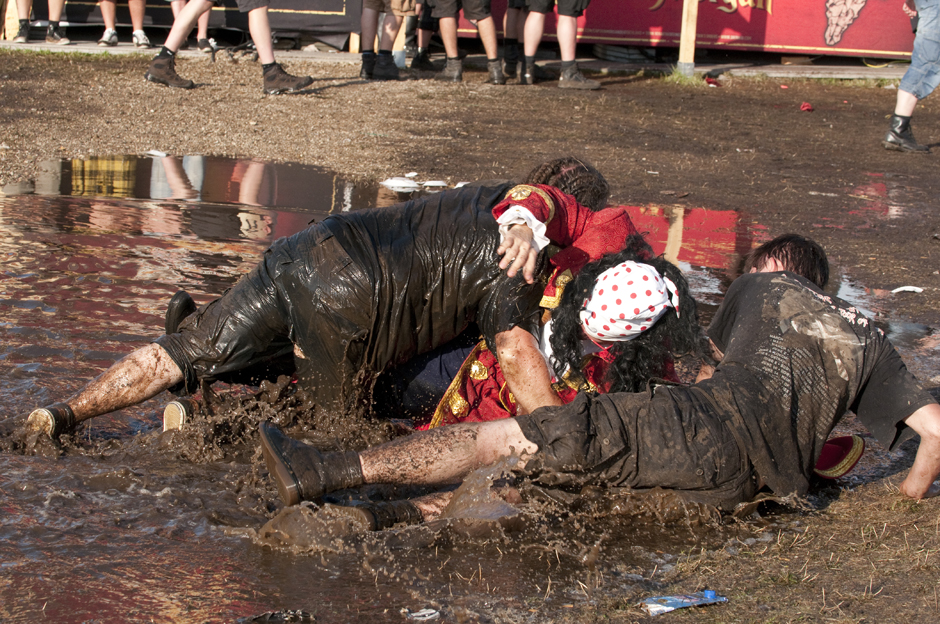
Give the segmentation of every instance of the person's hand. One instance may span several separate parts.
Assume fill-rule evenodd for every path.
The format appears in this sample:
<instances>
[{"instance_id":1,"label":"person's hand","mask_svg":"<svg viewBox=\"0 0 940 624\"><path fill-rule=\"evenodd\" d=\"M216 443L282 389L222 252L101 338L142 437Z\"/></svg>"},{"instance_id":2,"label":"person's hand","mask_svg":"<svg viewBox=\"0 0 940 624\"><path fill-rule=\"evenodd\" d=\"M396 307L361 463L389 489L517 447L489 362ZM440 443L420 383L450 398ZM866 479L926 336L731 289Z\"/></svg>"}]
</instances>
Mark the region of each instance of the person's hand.
<instances>
[{"instance_id":1,"label":"person's hand","mask_svg":"<svg viewBox=\"0 0 940 624\"><path fill-rule=\"evenodd\" d=\"M510 227L496 253L503 256L499 264L499 268L507 271L507 277L514 277L520 269L526 281L530 284L534 282L535 271L538 249L533 243L534 235L532 231L526 224L517 224Z\"/></svg>"},{"instance_id":2,"label":"person's hand","mask_svg":"<svg viewBox=\"0 0 940 624\"><path fill-rule=\"evenodd\" d=\"M905 2L902 6L902 9L909 18L914 18L917 14L916 8L914 0L905 0Z\"/></svg>"}]
</instances>

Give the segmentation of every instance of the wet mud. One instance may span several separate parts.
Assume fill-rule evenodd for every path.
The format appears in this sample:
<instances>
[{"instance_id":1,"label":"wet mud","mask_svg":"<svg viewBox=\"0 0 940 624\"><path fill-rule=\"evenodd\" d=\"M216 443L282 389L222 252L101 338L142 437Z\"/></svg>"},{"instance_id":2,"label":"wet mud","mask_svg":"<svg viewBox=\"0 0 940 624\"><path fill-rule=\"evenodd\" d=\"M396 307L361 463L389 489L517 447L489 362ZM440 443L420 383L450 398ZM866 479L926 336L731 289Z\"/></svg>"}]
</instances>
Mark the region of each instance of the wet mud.
<instances>
[{"instance_id":1,"label":"wet mud","mask_svg":"<svg viewBox=\"0 0 940 624\"><path fill-rule=\"evenodd\" d=\"M507 463L479 470L458 486L439 520L375 533L328 505L309 503L284 509L266 473L257 442L257 424L272 420L291 435L325 449L364 448L408 433L408 426L367 414L342 418L322 412L286 376L253 387L219 384L200 388L198 411L182 430L162 431L162 408L174 398L167 392L141 405L94 419L57 443L25 433L20 426L30 409L66 398L118 358L150 341L162 328L166 300L183 287L201 304L218 295L256 261L269 242L330 213L401 198L379 187L348 184L328 172L304 170L303 176L323 175L344 192L312 211L290 206L239 203L240 195L214 196L214 200L27 195L0 199L0 404L0 621L14 621L290 621L345 622L401 621L422 609L436 610L445 622L507 622L559 620L586 606L604 604L623 609L666 586L666 579L690 553L760 546L799 532L801 515L836 501L841 487L876 482L909 467L913 447L891 455L872 444L859 469L839 484L820 488L806 501L769 500L734 517L688 502L671 492L632 493L588 488L576 491L544 489L510 476ZM669 209L638 207L634 215L660 252L670 253L687 273L707 319L738 269L741 255L763 236L735 212ZM904 354L921 352L925 363L936 359L929 327L887 323ZM421 487L370 486L335 494L334 502L396 500L428 493ZM690 237L677 249L668 236L684 223L713 237ZM835 284L869 307L878 305L860 286ZM273 164L267 174L278 189L291 187ZM864 431L848 418L839 431Z\"/></svg>"}]
</instances>

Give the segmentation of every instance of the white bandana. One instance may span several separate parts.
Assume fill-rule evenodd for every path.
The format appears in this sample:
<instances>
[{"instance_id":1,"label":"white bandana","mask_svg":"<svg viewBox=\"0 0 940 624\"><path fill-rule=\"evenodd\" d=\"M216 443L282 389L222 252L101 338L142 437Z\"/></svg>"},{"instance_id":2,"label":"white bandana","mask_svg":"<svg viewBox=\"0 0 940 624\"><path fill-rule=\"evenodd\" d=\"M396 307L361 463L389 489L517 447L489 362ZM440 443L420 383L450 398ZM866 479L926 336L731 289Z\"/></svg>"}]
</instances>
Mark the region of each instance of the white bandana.
<instances>
[{"instance_id":1,"label":"white bandana","mask_svg":"<svg viewBox=\"0 0 940 624\"><path fill-rule=\"evenodd\" d=\"M613 342L631 340L650 327L671 307L678 313L679 298L676 286L669 278L660 275L658 271L650 265L628 261L611 268L600 275L596 281L590 298L584 300L580 314L581 323L587 335L595 340Z\"/></svg>"}]
</instances>

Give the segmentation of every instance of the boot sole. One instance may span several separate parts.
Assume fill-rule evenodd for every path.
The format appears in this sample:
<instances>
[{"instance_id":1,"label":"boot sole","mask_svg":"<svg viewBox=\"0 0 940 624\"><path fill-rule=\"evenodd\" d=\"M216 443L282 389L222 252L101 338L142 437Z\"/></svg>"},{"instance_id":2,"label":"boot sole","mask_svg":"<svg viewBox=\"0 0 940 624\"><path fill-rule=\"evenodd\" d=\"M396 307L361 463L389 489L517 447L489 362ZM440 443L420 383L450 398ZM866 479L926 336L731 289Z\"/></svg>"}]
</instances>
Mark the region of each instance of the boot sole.
<instances>
[{"instance_id":1,"label":"boot sole","mask_svg":"<svg viewBox=\"0 0 940 624\"><path fill-rule=\"evenodd\" d=\"M269 473L274 479L280 497L286 506L292 506L298 504L301 500L298 482L292 472L284 461L275 450L267 436L265 427L261 427L259 431L263 455L266 467Z\"/></svg>"},{"instance_id":2,"label":"boot sole","mask_svg":"<svg viewBox=\"0 0 940 624\"><path fill-rule=\"evenodd\" d=\"M913 153L926 154L930 153L929 149L925 150L915 150L906 148L901 145L887 141L882 141L883 147L888 150L909 153Z\"/></svg>"},{"instance_id":3,"label":"boot sole","mask_svg":"<svg viewBox=\"0 0 940 624\"><path fill-rule=\"evenodd\" d=\"M189 85L184 85L172 84L162 79L158 78L154 76L148 72L144 76L147 81L165 86L172 88L192 89L196 85L190 81Z\"/></svg>"}]
</instances>

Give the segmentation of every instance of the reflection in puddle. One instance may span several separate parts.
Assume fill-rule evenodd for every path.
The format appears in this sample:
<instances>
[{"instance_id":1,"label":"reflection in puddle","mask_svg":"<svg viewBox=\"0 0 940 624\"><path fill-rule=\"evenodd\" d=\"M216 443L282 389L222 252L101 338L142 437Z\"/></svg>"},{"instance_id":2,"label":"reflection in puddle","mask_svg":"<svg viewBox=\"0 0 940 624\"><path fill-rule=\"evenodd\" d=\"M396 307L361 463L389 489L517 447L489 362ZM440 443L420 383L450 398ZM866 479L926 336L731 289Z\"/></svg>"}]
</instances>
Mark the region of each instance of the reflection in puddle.
<instances>
[{"instance_id":1,"label":"reflection in puddle","mask_svg":"<svg viewBox=\"0 0 940 624\"><path fill-rule=\"evenodd\" d=\"M509 622L532 616L532 609L567 607L582 600L581 588L568 576L584 573L577 554L536 543L507 555L507 544L497 539L469 541L457 535L399 534L394 565L375 553L342 558L298 557L256 546L235 536L230 528L259 529L274 510L247 508L240 499L259 480L254 467L240 462L192 465L161 447L158 428L161 396L142 405L96 421L84 430L90 439L129 438L133 441L97 458L73 453L58 461L0 453L0 620L91 620L229 621L275 609L301 609L317 613L318 621L372 622L444 600L472 614L502 600ZM202 303L218 295L253 265L274 238L289 235L330 214L372 206L386 206L408 197L376 184L362 184L314 167L194 156L179 158L120 157L49 163L34 183L4 190L0 205L0 420L67 395L119 357L150 340L162 325L166 300L181 287ZM631 208L631 216L656 249L686 271L707 320L738 270L744 254L767 238L764 230L735 212L665 206ZM682 524L620 521L603 535L609 587L628 593L687 548L719 546L728 534ZM894 324L870 294L844 280L837 294L873 312L905 354L927 344L930 328Z\"/></svg>"}]
</instances>

